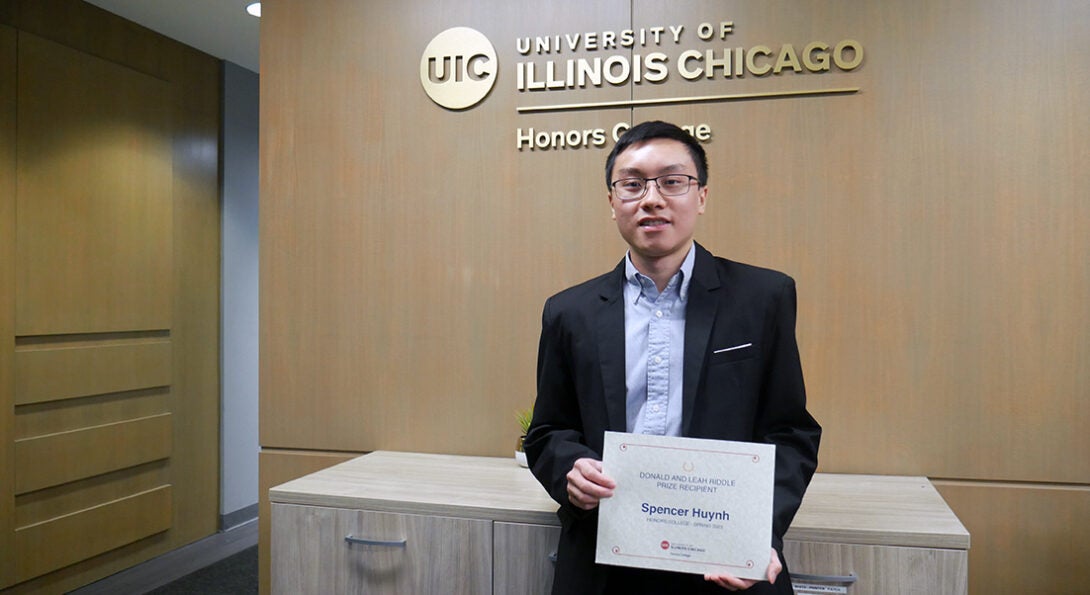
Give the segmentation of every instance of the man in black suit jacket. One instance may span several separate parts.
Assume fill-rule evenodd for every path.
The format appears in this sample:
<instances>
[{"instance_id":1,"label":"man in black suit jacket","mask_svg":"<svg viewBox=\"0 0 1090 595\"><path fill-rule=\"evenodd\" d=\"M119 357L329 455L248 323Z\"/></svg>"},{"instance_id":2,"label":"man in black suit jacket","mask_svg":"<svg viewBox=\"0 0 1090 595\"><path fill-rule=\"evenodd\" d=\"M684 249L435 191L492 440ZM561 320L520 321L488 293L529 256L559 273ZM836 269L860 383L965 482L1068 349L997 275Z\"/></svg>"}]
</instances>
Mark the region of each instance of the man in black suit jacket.
<instances>
[{"instance_id":1,"label":"man in black suit jacket","mask_svg":"<svg viewBox=\"0 0 1090 595\"><path fill-rule=\"evenodd\" d=\"M696 220L703 213L707 195L707 163L703 148L684 130L663 122L647 122L630 129L617 143L606 162L606 178L611 211L630 252L614 270L555 295L545 302L538 360L538 395L525 446L530 469L560 506L561 531L553 593L690 593L748 589L750 593L791 593L790 579L782 560L782 540L816 467L820 427L808 413L795 332L796 298L794 281L784 274L715 257L693 240ZM773 539L767 582L745 581L727 573L702 576L595 564L598 502L617 487L601 468L603 433L608 430L665 434L702 438L771 443L777 446L773 514ZM664 298L666 318L677 317L675 330L660 326L664 310L655 305ZM649 337L656 354L649 353Z\"/></svg>"}]
</instances>

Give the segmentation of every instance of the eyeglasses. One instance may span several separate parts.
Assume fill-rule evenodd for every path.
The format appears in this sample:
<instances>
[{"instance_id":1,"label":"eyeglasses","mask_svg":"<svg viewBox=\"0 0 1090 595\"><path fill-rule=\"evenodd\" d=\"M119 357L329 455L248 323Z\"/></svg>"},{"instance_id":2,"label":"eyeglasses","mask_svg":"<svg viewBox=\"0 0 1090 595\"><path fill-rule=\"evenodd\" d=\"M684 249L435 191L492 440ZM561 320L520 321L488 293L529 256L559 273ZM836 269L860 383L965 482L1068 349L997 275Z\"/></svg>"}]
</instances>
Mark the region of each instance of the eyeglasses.
<instances>
[{"instance_id":1,"label":"eyeglasses","mask_svg":"<svg viewBox=\"0 0 1090 595\"><path fill-rule=\"evenodd\" d=\"M647 192L650 182L655 182L659 193L663 196L679 196L685 194L689 189L692 182L697 181L696 177L685 174L671 174L650 178L626 178L614 181L610 185L615 197L623 201L631 201L643 198Z\"/></svg>"}]
</instances>

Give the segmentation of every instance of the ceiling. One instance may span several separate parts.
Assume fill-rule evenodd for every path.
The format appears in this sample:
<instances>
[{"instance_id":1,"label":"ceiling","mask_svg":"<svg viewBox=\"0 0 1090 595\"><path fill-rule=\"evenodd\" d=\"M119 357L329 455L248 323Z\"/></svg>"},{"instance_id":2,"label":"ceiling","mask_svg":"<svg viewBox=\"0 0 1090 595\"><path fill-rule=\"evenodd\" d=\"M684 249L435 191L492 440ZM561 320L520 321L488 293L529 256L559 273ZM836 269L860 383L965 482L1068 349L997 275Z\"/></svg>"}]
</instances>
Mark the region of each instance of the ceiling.
<instances>
[{"instance_id":1,"label":"ceiling","mask_svg":"<svg viewBox=\"0 0 1090 595\"><path fill-rule=\"evenodd\" d=\"M254 0L83 0L89 3L216 57L236 64L254 72L259 72L259 19L246 13L245 7Z\"/></svg>"}]
</instances>

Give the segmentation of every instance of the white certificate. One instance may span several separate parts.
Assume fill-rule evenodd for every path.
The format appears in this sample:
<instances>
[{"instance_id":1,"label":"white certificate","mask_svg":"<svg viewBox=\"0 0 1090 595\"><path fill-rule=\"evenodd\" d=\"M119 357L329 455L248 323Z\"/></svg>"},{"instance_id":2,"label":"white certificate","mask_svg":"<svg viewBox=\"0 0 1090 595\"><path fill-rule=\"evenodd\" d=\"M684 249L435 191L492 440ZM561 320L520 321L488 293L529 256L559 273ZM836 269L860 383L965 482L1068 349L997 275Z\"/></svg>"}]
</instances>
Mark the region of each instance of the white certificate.
<instances>
[{"instance_id":1,"label":"white certificate","mask_svg":"<svg viewBox=\"0 0 1090 595\"><path fill-rule=\"evenodd\" d=\"M702 574L728 572L738 577L761 580L766 577L771 554L775 445L766 444L605 432L602 470L617 482L613 496L600 502L596 559L598 563Z\"/></svg>"}]
</instances>

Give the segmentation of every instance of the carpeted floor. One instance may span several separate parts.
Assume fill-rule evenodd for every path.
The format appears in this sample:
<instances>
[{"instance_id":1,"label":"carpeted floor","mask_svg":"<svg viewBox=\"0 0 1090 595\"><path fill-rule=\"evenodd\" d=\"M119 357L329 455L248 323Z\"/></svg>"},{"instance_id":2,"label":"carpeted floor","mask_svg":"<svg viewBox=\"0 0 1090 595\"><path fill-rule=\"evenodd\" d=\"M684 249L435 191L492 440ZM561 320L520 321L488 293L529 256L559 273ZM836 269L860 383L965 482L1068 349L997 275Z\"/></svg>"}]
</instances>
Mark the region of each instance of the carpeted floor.
<instances>
[{"instance_id":1,"label":"carpeted floor","mask_svg":"<svg viewBox=\"0 0 1090 595\"><path fill-rule=\"evenodd\" d=\"M258 547L254 546L149 592L150 595L238 595L258 593Z\"/></svg>"}]
</instances>

